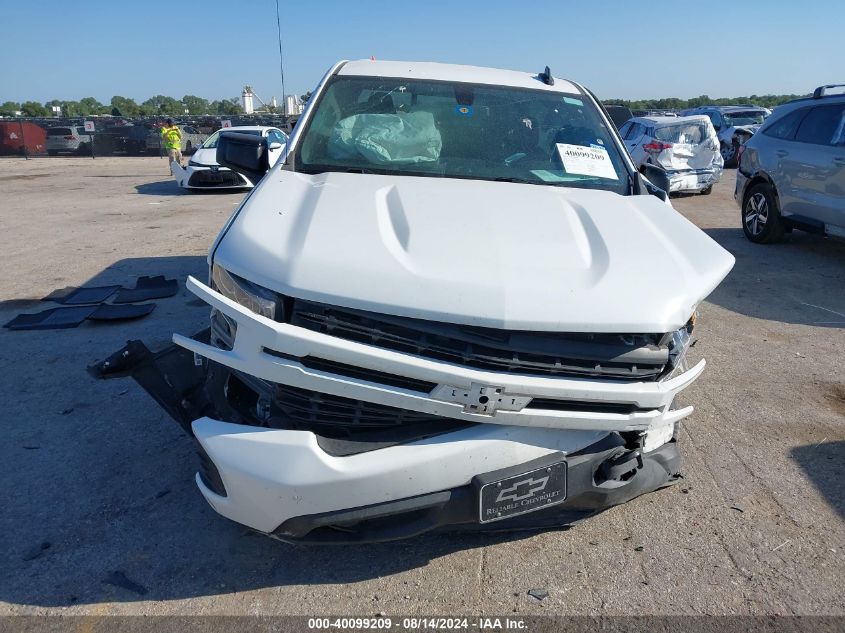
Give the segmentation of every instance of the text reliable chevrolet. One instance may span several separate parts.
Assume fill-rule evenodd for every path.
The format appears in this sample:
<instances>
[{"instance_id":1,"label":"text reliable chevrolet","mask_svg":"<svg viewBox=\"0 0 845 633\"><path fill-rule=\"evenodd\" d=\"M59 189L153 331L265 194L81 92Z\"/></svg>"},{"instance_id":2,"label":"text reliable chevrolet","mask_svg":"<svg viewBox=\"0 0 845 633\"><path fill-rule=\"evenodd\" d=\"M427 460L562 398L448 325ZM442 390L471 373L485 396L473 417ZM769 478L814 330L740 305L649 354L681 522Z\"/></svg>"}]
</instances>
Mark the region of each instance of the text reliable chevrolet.
<instances>
[{"instance_id":1,"label":"text reliable chevrolet","mask_svg":"<svg viewBox=\"0 0 845 633\"><path fill-rule=\"evenodd\" d=\"M443 527L476 529L560 525L673 483L680 469L676 427L693 407L673 408L674 397L702 374L704 360L689 368L685 362L698 304L727 276L735 259L665 202L665 194L638 173L611 123L590 91L545 72L537 74L455 65L365 60L337 63L322 79L280 159L234 213L209 252L209 284L189 277L188 288L212 307L209 342L176 335L173 341L203 359L206 413L190 424L204 461L196 484L214 509L226 517L282 539L314 542L388 540ZM246 173L261 172L265 140L222 134L217 161Z\"/></svg>"}]
</instances>

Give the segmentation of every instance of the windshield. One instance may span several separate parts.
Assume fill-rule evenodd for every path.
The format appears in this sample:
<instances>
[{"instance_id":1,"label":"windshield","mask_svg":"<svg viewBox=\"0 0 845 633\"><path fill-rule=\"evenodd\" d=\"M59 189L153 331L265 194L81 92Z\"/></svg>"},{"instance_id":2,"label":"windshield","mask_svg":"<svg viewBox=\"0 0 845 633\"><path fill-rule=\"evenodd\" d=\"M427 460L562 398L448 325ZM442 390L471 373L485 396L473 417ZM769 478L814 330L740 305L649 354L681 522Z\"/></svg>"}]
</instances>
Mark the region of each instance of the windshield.
<instances>
[{"instance_id":1,"label":"windshield","mask_svg":"<svg viewBox=\"0 0 845 633\"><path fill-rule=\"evenodd\" d=\"M295 169L306 172L343 171L385 174L497 180L603 189L623 194L628 192L628 173L622 157L595 106L582 95L548 91L440 81L341 76L334 78L323 93L294 156Z\"/></svg>"},{"instance_id":2,"label":"windshield","mask_svg":"<svg viewBox=\"0 0 845 633\"><path fill-rule=\"evenodd\" d=\"M201 149L212 149L217 147L219 137L221 132L234 132L244 134L261 135L261 130L241 130L229 128L225 128L214 133L201 145Z\"/></svg>"},{"instance_id":3,"label":"windshield","mask_svg":"<svg viewBox=\"0 0 845 633\"><path fill-rule=\"evenodd\" d=\"M741 111L737 112L730 112L722 113L729 126L752 125L757 125L762 124L765 118L765 113L761 111Z\"/></svg>"}]
</instances>

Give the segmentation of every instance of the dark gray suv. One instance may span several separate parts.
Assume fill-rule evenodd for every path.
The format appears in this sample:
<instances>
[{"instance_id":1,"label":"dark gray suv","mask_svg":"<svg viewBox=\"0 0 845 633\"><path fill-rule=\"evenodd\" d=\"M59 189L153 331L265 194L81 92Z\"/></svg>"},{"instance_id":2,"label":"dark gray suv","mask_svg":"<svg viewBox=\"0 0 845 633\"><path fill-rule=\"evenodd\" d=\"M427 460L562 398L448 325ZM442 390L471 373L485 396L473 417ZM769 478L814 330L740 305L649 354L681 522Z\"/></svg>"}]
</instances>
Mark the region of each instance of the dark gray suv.
<instances>
[{"instance_id":1,"label":"dark gray suv","mask_svg":"<svg viewBox=\"0 0 845 633\"><path fill-rule=\"evenodd\" d=\"M743 230L748 239L759 244L778 241L786 232L796 228L826 235L845 237L845 93L829 94L830 88L845 89L845 84L818 87L810 98L796 100L778 107L753 136L741 149L734 196L742 211Z\"/></svg>"}]
</instances>

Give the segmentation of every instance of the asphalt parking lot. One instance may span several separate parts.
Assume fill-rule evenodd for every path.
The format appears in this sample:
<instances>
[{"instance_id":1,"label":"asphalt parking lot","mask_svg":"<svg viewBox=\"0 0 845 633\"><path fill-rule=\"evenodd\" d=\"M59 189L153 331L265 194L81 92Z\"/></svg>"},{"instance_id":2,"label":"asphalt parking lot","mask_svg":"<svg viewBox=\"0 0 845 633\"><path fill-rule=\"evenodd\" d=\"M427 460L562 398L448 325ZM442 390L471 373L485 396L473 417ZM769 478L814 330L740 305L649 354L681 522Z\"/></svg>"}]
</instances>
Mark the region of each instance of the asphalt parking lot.
<instances>
[{"instance_id":1,"label":"asphalt parking lot","mask_svg":"<svg viewBox=\"0 0 845 633\"><path fill-rule=\"evenodd\" d=\"M681 396L697 410L680 431L686 478L679 484L611 510L567 530L501 535L431 535L400 543L343 547L291 546L258 536L212 512L194 486L195 458L192 442L132 380L95 381L85 369L132 339L143 339L151 347L166 345L172 331L192 333L204 327L208 311L181 286L177 296L162 300L149 318L121 324L84 324L75 329L34 332L0 331L0 386L4 395L0 452L4 497L0 521L0 614L492 614L845 614L845 252L845 244L795 232L781 245L757 246L745 241L733 197L734 171L728 170L712 195L677 198L674 206L737 257L733 272L700 309L694 358L707 357L706 374ZM206 250L242 194L188 194L178 190L161 158L65 158L24 160L0 159L0 322L47 307L38 300L58 287L132 282L139 275L204 276ZM540 602L526 593L539 587L550 595Z\"/></svg>"}]
</instances>

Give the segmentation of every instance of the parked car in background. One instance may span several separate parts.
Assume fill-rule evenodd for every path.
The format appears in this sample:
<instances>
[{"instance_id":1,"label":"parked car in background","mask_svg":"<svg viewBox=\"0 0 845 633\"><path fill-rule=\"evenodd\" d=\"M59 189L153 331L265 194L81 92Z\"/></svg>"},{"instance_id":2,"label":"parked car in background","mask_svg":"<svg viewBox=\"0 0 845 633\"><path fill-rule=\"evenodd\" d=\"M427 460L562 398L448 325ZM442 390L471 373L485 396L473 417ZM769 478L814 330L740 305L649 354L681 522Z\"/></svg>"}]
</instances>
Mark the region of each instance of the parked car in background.
<instances>
[{"instance_id":1,"label":"parked car in background","mask_svg":"<svg viewBox=\"0 0 845 633\"><path fill-rule=\"evenodd\" d=\"M721 178L723 162L719 149L719 141L710 119L703 115L683 117L634 117L622 126L619 133L638 168L646 164L655 164L665 168L670 182L670 192L695 192L707 195Z\"/></svg>"},{"instance_id":2,"label":"parked car in background","mask_svg":"<svg viewBox=\"0 0 845 633\"><path fill-rule=\"evenodd\" d=\"M46 147L48 155L53 156L60 154L85 154L90 152L91 135L85 133L83 126L65 126L61 127L51 127L46 130Z\"/></svg>"},{"instance_id":3,"label":"parked car in background","mask_svg":"<svg viewBox=\"0 0 845 633\"><path fill-rule=\"evenodd\" d=\"M720 151L726 167L735 167L738 148L750 138L751 138L770 113L768 109L755 106L703 106L682 112L686 115L703 114L710 118L719 138Z\"/></svg>"},{"instance_id":4,"label":"parked car in background","mask_svg":"<svg viewBox=\"0 0 845 633\"><path fill-rule=\"evenodd\" d=\"M743 229L747 238L753 242L768 243L778 241L786 232L796 228L826 235L845 237L845 94L829 94L830 88L843 88L844 84L818 87L811 98L800 99L778 107L773 115L741 149L734 197L741 208Z\"/></svg>"},{"instance_id":5,"label":"parked car in background","mask_svg":"<svg viewBox=\"0 0 845 633\"><path fill-rule=\"evenodd\" d=\"M191 125L177 125L182 134L182 145L181 150L183 154L190 154L200 147L208 137L207 135L202 133L195 127ZM146 147L148 152L158 154L163 153L164 144L160 134L161 132L161 125L153 125L149 133L146 138Z\"/></svg>"},{"instance_id":6,"label":"parked car in background","mask_svg":"<svg viewBox=\"0 0 845 633\"><path fill-rule=\"evenodd\" d=\"M195 482L212 507L224 516L284 540L355 543L401 538L452 525L481 529L563 525L680 480L677 425L693 408L672 403L704 370L704 360L691 367L685 362L697 307L733 267L734 257L665 202L665 191L652 187L635 168L614 127L588 89L544 71L535 73L434 63L362 60L337 63L321 81L280 160L241 204L210 249L208 279L188 278L187 288L212 307L209 337L201 340L175 335L191 387L170 371L158 388L178 385L179 396L160 396L159 402L183 402L187 393L210 399L177 416L199 444L203 464ZM263 139L220 133L217 156L245 174L264 174L268 168ZM650 530L672 529L669 521Z\"/></svg>"},{"instance_id":7,"label":"parked car in background","mask_svg":"<svg viewBox=\"0 0 845 633\"><path fill-rule=\"evenodd\" d=\"M176 163L171 163L171 171L180 187L191 190L208 189L236 189L251 188L256 184L247 177L218 164L216 160L216 155L219 137L222 132L234 132L259 136L266 138L270 167L274 165L283 153L288 140L287 135L278 128L259 126L241 126L222 129L209 137L196 151L189 161L186 169Z\"/></svg>"}]
</instances>

